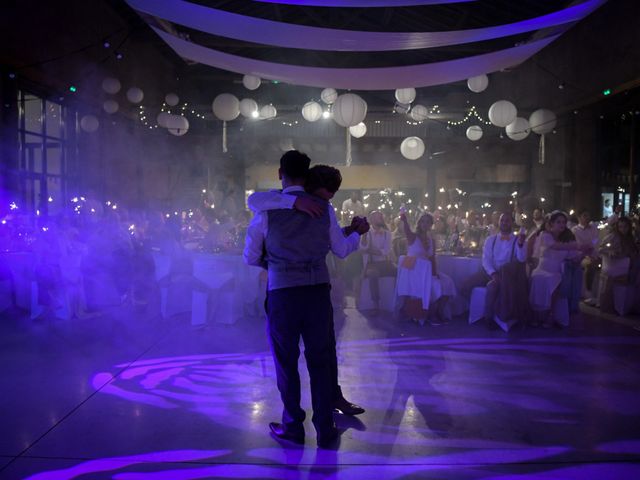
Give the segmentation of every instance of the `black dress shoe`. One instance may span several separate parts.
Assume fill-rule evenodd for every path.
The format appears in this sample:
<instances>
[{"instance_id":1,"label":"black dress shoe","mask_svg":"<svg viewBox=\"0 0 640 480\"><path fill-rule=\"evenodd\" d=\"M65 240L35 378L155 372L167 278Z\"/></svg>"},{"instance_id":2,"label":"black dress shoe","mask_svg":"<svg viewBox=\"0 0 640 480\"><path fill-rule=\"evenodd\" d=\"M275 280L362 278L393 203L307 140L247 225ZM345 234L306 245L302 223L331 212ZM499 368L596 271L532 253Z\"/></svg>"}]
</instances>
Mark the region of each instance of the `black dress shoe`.
<instances>
[{"instance_id":1,"label":"black dress shoe","mask_svg":"<svg viewBox=\"0 0 640 480\"><path fill-rule=\"evenodd\" d=\"M280 423L274 422L270 422L269 427L272 433L278 438L291 441L300 444L304 444L304 431L294 432L287 430L286 426Z\"/></svg>"},{"instance_id":2,"label":"black dress shoe","mask_svg":"<svg viewBox=\"0 0 640 480\"><path fill-rule=\"evenodd\" d=\"M334 427L332 429L317 436L317 445L322 448L329 448L338 444L338 440L340 436L340 430Z\"/></svg>"},{"instance_id":3,"label":"black dress shoe","mask_svg":"<svg viewBox=\"0 0 640 480\"><path fill-rule=\"evenodd\" d=\"M335 401L333 406L335 411L338 413L341 413L345 415L358 415L364 413L365 411L361 406L351 403L344 398L345 397L341 397Z\"/></svg>"}]
</instances>

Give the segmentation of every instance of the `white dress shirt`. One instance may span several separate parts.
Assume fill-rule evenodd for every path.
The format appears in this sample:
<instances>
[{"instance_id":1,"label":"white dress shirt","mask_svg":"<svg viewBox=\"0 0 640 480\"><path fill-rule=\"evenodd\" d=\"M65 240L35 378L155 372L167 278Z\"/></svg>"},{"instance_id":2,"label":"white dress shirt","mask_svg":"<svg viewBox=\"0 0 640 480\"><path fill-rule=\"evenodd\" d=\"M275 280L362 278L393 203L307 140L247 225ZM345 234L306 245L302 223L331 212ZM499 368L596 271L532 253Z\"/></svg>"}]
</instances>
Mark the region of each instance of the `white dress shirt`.
<instances>
[{"instance_id":1,"label":"white dress shirt","mask_svg":"<svg viewBox=\"0 0 640 480\"><path fill-rule=\"evenodd\" d=\"M389 255L391 251L392 236L390 231L383 229L377 231L372 228L363 238L361 249L365 253L369 253L368 248L372 247L380 251L380 254L370 254L370 260L374 262L385 261L389 259Z\"/></svg>"},{"instance_id":2,"label":"white dress shirt","mask_svg":"<svg viewBox=\"0 0 640 480\"><path fill-rule=\"evenodd\" d=\"M295 191L305 191L301 186L286 187L283 191L257 192L248 197L248 205L251 210L256 212L248 227L245 242L245 248L243 254L245 262L250 265L260 266L266 268L264 257L264 242L268 232L268 216L266 210L292 208L297 196L286 194ZM336 218L334 208L328 202L328 211L330 223L330 249L337 257L344 258L354 251L358 249L360 237L358 233L354 232L347 237L343 232Z\"/></svg>"},{"instance_id":3,"label":"white dress shirt","mask_svg":"<svg viewBox=\"0 0 640 480\"><path fill-rule=\"evenodd\" d=\"M571 229L576 238L576 240L579 246L587 245L595 248L597 246L599 239L599 233L597 228L591 223L590 223L585 227L579 224Z\"/></svg>"},{"instance_id":4,"label":"white dress shirt","mask_svg":"<svg viewBox=\"0 0 640 480\"><path fill-rule=\"evenodd\" d=\"M342 207L342 211L351 216L365 216L365 210L363 204L359 200L353 201L349 198L343 202Z\"/></svg>"},{"instance_id":5,"label":"white dress shirt","mask_svg":"<svg viewBox=\"0 0 640 480\"><path fill-rule=\"evenodd\" d=\"M527 254L526 249L526 243L521 246L518 244L517 235L510 233L506 235L500 234L488 236L483 249L482 264L487 274L490 276L511 261L511 256L512 248L515 241L515 246L513 249L516 259L520 262L525 262Z\"/></svg>"}]
</instances>

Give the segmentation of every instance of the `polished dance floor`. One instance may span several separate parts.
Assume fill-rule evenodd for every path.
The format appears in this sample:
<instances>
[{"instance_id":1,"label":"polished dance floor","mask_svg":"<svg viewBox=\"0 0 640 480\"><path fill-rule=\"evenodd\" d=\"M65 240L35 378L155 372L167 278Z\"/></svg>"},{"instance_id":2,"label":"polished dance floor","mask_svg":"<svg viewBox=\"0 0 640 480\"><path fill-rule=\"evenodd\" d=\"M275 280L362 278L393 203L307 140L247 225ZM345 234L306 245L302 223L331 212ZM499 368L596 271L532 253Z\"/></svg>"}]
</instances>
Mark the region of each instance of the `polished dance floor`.
<instances>
[{"instance_id":1,"label":"polished dance floor","mask_svg":"<svg viewBox=\"0 0 640 480\"><path fill-rule=\"evenodd\" d=\"M565 330L517 330L509 334L469 325L462 319L437 327L400 322L387 313L372 317L350 308L336 321L341 382L347 398L364 406L368 412L356 418L335 416L343 434L334 449L318 449L310 420L306 423L307 438L304 446L273 439L268 432L268 422L280 420L281 408L262 318L248 318L233 325L215 324L199 329L192 328L186 316L166 320L123 307L97 318L70 321L46 320L31 321L17 311L2 314L0 330L0 478L61 479L71 478L162 479L240 478L247 479L409 479L640 479L640 333L632 321L623 324L587 315L582 325ZM310 419L310 402L303 357L303 405Z\"/></svg>"}]
</instances>

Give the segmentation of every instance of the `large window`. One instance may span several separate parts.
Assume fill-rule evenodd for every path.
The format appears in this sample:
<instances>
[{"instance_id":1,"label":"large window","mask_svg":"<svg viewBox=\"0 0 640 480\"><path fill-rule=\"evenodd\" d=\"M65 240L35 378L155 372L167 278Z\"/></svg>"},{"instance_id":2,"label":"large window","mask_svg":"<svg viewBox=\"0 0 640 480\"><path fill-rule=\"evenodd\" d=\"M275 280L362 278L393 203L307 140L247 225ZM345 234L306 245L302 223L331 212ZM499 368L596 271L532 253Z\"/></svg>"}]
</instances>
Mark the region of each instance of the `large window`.
<instances>
[{"instance_id":1,"label":"large window","mask_svg":"<svg viewBox=\"0 0 640 480\"><path fill-rule=\"evenodd\" d=\"M55 215L62 210L68 195L69 181L74 175L75 143L76 113L57 103L46 100L25 91L18 91L19 114L20 178L23 205L29 210L34 211L39 210L41 214Z\"/></svg>"}]
</instances>

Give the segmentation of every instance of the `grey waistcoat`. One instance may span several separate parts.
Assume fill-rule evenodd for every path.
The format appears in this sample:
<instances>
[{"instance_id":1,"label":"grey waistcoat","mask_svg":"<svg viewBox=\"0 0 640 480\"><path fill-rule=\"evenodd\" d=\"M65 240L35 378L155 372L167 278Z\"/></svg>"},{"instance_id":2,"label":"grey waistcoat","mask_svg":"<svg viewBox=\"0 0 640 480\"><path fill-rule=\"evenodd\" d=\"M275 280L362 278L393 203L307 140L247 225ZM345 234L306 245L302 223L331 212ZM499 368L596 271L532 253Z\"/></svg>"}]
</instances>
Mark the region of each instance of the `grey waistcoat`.
<instances>
[{"instance_id":1,"label":"grey waistcoat","mask_svg":"<svg viewBox=\"0 0 640 480\"><path fill-rule=\"evenodd\" d=\"M308 196L326 205L327 209L320 218L313 218L306 214L292 209L268 210L268 227L265 241L266 259L268 266L268 289L272 290L291 287L329 283L330 280L325 258L330 249L329 218L328 210L329 204L304 192L296 191L289 193L298 196Z\"/></svg>"}]
</instances>

